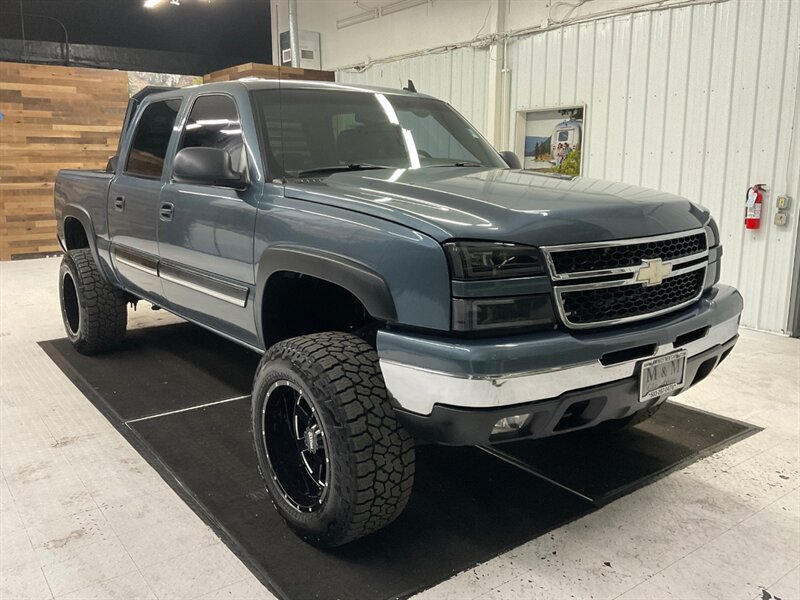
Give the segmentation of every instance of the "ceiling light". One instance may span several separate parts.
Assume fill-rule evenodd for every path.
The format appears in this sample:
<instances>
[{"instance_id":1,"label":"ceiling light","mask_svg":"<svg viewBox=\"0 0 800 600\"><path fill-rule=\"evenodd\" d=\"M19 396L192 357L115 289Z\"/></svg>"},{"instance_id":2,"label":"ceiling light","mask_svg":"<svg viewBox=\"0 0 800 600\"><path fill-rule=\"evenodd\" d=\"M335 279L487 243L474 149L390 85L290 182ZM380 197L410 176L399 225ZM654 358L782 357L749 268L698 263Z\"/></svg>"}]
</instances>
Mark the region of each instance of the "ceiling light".
<instances>
[{"instance_id":1,"label":"ceiling light","mask_svg":"<svg viewBox=\"0 0 800 600\"><path fill-rule=\"evenodd\" d=\"M340 29L379 18L378 9L374 9L360 13L351 17L347 17L336 21L337 29Z\"/></svg>"},{"instance_id":2,"label":"ceiling light","mask_svg":"<svg viewBox=\"0 0 800 600\"><path fill-rule=\"evenodd\" d=\"M380 11L381 15L386 15L424 4L429 4L429 0L401 0L380 7Z\"/></svg>"},{"instance_id":3,"label":"ceiling light","mask_svg":"<svg viewBox=\"0 0 800 600\"><path fill-rule=\"evenodd\" d=\"M144 7L150 9L150 8L154 8L159 5L162 1L163 0L145 0L144 5Z\"/></svg>"}]
</instances>

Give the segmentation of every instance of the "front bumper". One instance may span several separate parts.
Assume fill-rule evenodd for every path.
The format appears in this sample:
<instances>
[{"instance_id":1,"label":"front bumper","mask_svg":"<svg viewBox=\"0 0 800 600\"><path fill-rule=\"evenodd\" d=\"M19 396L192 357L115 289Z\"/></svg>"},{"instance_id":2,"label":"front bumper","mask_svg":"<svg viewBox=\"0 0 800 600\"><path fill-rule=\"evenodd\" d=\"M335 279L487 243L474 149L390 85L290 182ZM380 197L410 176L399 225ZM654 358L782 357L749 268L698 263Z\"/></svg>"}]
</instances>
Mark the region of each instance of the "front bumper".
<instances>
[{"instance_id":1,"label":"front bumper","mask_svg":"<svg viewBox=\"0 0 800 600\"><path fill-rule=\"evenodd\" d=\"M472 444L488 442L494 425L499 419L520 414L533 415L513 438L540 437L592 426L606 420L622 418L663 401L666 396L640 404L638 394L638 377L641 361L685 348L688 357L684 387L670 395L683 391L707 375L726 356L736 342L742 299L736 289L718 285L693 306L663 318L632 326L590 332L549 332L496 340L457 340L405 335L392 332L379 332L378 350L382 372L399 417L410 432L417 437L450 444Z\"/></svg>"}]
</instances>

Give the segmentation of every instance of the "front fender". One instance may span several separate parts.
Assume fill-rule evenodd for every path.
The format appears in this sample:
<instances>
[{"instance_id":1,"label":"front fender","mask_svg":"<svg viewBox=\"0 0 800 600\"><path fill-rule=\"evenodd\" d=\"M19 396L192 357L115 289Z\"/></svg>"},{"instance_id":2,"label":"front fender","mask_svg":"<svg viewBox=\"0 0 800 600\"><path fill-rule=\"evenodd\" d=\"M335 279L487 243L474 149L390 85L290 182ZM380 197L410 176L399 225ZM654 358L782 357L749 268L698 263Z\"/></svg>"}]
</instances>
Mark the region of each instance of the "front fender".
<instances>
[{"instance_id":1,"label":"front fender","mask_svg":"<svg viewBox=\"0 0 800 600\"><path fill-rule=\"evenodd\" d=\"M263 304L264 285L270 274L280 270L305 272L346 288L361 301L373 317L417 329L449 331L451 295L449 270L443 249L436 240L415 230L364 214L293 198L267 196L257 217L254 248L254 277L257 283L257 311Z\"/></svg>"}]
</instances>

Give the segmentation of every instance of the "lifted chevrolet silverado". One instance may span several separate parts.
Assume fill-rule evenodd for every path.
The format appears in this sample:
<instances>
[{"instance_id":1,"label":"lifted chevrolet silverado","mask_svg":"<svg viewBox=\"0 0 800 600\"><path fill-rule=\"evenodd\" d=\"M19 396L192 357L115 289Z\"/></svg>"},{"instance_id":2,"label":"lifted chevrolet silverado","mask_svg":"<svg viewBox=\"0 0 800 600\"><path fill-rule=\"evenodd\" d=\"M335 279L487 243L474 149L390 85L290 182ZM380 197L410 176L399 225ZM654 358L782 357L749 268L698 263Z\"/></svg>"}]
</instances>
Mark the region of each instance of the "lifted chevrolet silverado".
<instances>
[{"instance_id":1,"label":"lifted chevrolet silverado","mask_svg":"<svg viewBox=\"0 0 800 600\"><path fill-rule=\"evenodd\" d=\"M412 491L416 441L466 445L539 438L594 427L609 431L647 419L665 400L704 379L734 347L743 300L735 289L719 284L721 248L718 228L706 209L680 197L615 182L549 176L522 171L514 154L498 152L448 104L418 93L348 85L246 80L180 89L146 89L130 101L119 148L105 172L60 171L54 192L59 239L65 252L60 272L60 299L67 334L78 352L90 354L112 349L125 335L128 303L143 299L263 354L252 390L252 431L261 473L276 509L302 538L319 546L338 546L388 525L404 508Z\"/></svg>"}]
</instances>

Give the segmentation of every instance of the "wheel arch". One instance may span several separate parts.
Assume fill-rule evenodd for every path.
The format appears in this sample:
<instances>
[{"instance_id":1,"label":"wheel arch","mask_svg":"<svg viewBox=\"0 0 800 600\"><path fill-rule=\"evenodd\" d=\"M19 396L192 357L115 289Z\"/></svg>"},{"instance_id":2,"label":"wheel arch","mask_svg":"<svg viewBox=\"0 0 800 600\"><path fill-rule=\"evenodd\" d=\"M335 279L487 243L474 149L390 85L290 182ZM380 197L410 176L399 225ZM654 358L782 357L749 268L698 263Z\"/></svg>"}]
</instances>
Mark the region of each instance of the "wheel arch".
<instances>
[{"instance_id":1,"label":"wheel arch","mask_svg":"<svg viewBox=\"0 0 800 600\"><path fill-rule=\"evenodd\" d=\"M81 248L88 248L101 276L108 282L108 278L101 267L102 264L99 257L96 240L97 240L90 213L84 208L71 203L63 207L61 214L61 220L59 228L59 242L65 251ZM82 235L78 228L82 227Z\"/></svg>"},{"instance_id":2,"label":"wheel arch","mask_svg":"<svg viewBox=\"0 0 800 600\"><path fill-rule=\"evenodd\" d=\"M265 346L267 339L263 314L263 308L268 298L268 291L274 275L285 273L310 276L337 286L348 292L360 302L372 318L385 322L397 321L397 312L388 284L380 275L368 267L342 256L315 249L294 246L288 247L270 247L263 253L257 265L256 284L256 320L259 333Z\"/></svg>"}]
</instances>

